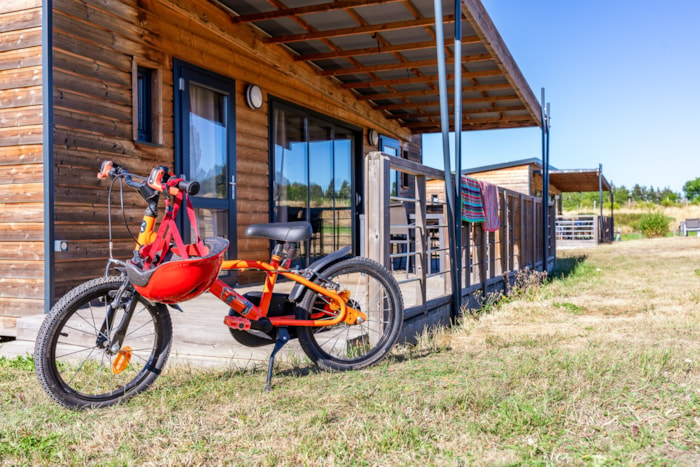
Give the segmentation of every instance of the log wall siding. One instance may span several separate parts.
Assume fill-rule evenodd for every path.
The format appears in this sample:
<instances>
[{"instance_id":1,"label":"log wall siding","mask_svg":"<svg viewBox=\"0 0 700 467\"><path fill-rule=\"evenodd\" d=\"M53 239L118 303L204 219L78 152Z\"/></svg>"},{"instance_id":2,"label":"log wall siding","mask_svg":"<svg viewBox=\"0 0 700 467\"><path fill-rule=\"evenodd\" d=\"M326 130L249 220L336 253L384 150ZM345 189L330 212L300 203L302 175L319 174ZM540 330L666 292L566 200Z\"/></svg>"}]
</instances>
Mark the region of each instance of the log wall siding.
<instances>
[{"instance_id":1,"label":"log wall siding","mask_svg":"<svg viewBox=\"0 0 700 467\"><path fill-rule=\"evenodd\" d=\"M530 191L531 187L530 174L530 165L519 166L506 168L497 170L474 173L469 175L472 178L486 182L528 195L533 195L534 193Z\"/></svg>"},{"instance_id":2,"label":"log wall siding","mask_svg":"<svg viewBox=\"0 0 700 467\"><path fill-rule=\"evenodd\" d=\"M0 5L0 272L0 316L16 317L43 312L44 291L43 200L43 152L42 69L41 26L42 0L1 0Z\"/></svg>"},{"instance_id":3,"label":"log wall siding","mask_svg":"<svg viewBox=\"0 0 700 467\"><path fill-rule=\"evenodd\" d=\"M238 249L249 257L267 259L269 242L259 239L246 239L241 235L247 224L269 220L268 186L269 182L268 100L272 95L363 128L371 127L405 142L410 154L416 154L415 143L409 143L409 133L365 103L358 102L351 93L318 76L309 65L297 63L280 47L263 43L261 34L246 24L233 25L227 12L207 0L54 0L53 8L55 141L55 239L68 240L68 252L56 252L56 297L82 280L100 274L107 258L106 185L95 178L100 159L112 159L135 172L146 173L156 164L174 165L173 59L176 58L235 80L237 180L245 182L237 186ZM158 147L133 142L131 76L134 59L139 64L161 70L163 143ZM244 90L249 82L260 85L264 93L264 107L256 112L245 105ZM116 255L127 256L133 244L122 227L119 216L114 214ZM144 205L137 196L128 193L126 200L130 219L138 224Z\"/></svg>"}]
</instances>

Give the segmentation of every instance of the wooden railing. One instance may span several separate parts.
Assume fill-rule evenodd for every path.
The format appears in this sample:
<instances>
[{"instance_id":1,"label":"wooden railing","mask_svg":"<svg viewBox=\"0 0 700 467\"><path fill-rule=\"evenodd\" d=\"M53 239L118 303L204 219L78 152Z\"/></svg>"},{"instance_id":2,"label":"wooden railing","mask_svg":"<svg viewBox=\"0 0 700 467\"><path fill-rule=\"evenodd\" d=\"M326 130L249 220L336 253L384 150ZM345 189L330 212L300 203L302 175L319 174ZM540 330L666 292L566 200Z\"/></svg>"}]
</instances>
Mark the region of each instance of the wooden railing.
<instances>
[{"instance_id":1,"label":"wooden railing","mask_svg":"<svg viewBox=\"0 0 700 467\"><path fill-rule=\"evenodd\" d=\"M366 155L365 168L366 191L365 195L364 250L366 255L390 268L400 282L406 310L407 333L409 337L426 326L449 321L453 313L449 244L446 209L444 203L426 199L426 183L430 180L444 180L444 172L407 160L389 156L378 151ZM519 271L526 269L550 270L554 264L556 252L554 229L555 212L553 202L549 205L550 221L547 234L549 249L547 264L543 265L542 216L541 200L498 187L500 228L492 233L484 231L481 223L461 223L462 258L460 306L479 307L479 299L494 291L507 289L507 285ZM392 234L405 225L392 223L391 208L399 202L405 207L406 213L408 242L402 237L399 242L392 241ZM413 184L392 197L390 170L410 174ZM441 199L445 199L443 186ZM410 246L396 248L406 243Z\"/></svg>"}]
</instances>

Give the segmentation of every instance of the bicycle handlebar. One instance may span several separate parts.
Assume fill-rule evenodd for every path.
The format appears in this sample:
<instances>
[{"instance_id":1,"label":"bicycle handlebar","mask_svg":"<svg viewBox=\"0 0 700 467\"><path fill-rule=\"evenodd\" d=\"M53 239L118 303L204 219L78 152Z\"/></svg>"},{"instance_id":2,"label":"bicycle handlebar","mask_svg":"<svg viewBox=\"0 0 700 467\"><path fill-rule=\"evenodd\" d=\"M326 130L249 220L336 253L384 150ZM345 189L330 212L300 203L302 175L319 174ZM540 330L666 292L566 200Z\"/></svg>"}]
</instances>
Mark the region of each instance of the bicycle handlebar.
<instances>
[{"instance_id":1,"label":"bicycle handlebar","mask_svg":"<svg viewBox=\"0 0 700 467\"><path fill-rule=\"evenodd\" d=\"M104 160L101 165L100 171L97 175L98 179L104 179L108 177L123 177L127 185L138 190L142 191L145 187L149 187L154 190L159 192L168 191L168 180L173 177L168 168L164 166L158 166L153 169L148 177L132 174L125 168L108 160ZM183 191L192 196L196 195L200 191L200 186L199 182L185 180L180 178L175 185L169 185L171 187L175 186L178 190ZM133 182L132 177L140 178L143 182Z\"/></svg>"}]
</instances>

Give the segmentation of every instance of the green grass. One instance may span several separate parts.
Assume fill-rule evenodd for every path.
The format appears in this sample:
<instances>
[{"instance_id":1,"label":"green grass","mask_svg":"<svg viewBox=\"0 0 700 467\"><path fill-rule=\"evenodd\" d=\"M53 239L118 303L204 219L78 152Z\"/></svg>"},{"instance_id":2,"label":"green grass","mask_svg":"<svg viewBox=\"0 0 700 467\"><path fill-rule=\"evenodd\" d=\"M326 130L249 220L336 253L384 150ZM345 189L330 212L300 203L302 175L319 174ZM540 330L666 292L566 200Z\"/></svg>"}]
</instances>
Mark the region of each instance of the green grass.
<instances>
[{"instance_id":1,"label":"green grass","mask_svg":"<svg viewBox=\"0 0 700 467\"><path fill-rule=\"evenodd\" d=\"M273 392L263 393L264 371L169 369L148 392L112 409L69 412L51 403L38 386L31 358L0 359L0 465L92 464L109 465L156 464L203 465L700 465L700 316L697 293L700 244L686 239L662 239L616 244L562 257L553 280L536 283L494 304L489 312L466 317L458 326L423 337L417 346L399 348L388 361L365 371L334 374L319 372L304 362L283 366L275 373Z\"/></svg>"}]
</instances>

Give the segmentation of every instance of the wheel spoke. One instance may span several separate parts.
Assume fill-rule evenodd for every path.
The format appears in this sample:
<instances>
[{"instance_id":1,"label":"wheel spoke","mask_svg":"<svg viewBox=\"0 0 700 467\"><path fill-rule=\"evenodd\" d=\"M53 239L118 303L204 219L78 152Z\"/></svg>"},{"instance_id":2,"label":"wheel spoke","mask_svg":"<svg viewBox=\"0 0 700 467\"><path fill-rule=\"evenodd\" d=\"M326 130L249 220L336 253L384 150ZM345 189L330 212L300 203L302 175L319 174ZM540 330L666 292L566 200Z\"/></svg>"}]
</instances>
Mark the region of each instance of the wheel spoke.
<instances>
[{"instance_id":1,"label":"wheel spoke","mask_svg":"<svg viewBox=\"0 0 700 467\"><path fill-rule=\"evenodd\" d=\"M82 362L76 370L71 379L68 383L68 385L72 384L73 381L78 374L82 369L85 364L93 353L94 352L94 348L92 348L90 353Z\"/></svg>"},{"instance_id":2,"label":"wheel spoke","mask_svg":"<svg viewBox=\"0 0 700 467\"><path fill-rule=\"evenodd\" d=\"M93 352L92 351L97 348L95 346L89 347L84 345L82 349L71 352L54 357L57 359L61 359L72 355L75 355L81 352L89 351ZM78 345L74 345L70 344L72 346L76 346Z\"/></svg>"}]
</instances>

